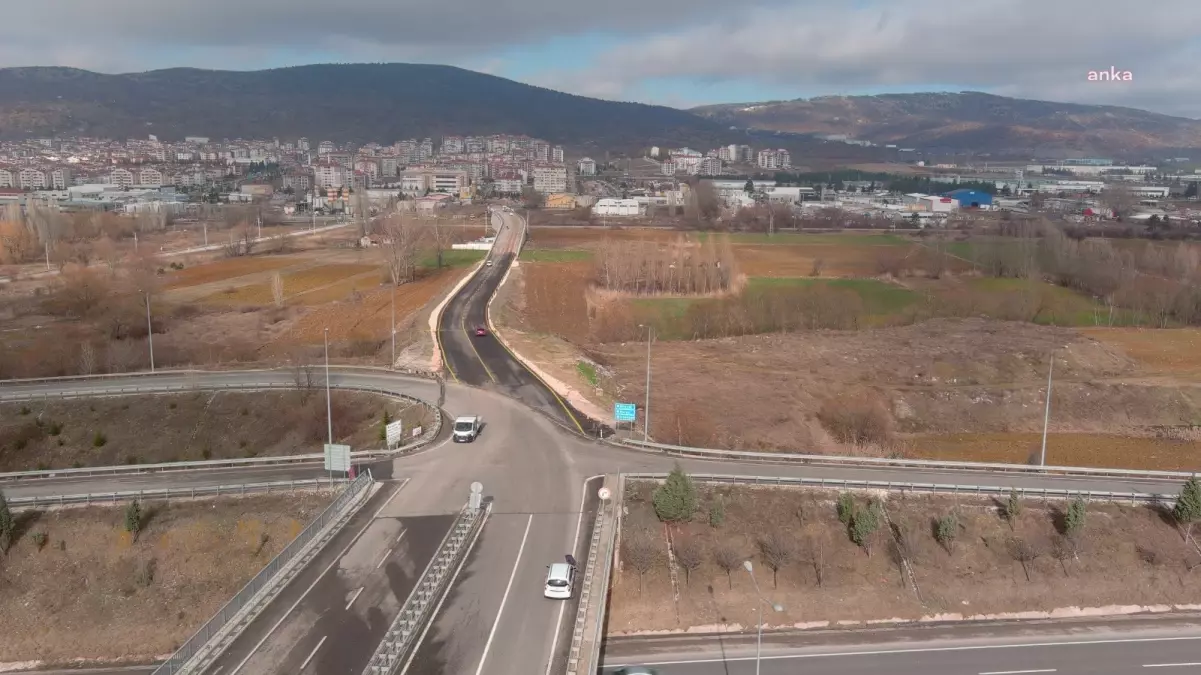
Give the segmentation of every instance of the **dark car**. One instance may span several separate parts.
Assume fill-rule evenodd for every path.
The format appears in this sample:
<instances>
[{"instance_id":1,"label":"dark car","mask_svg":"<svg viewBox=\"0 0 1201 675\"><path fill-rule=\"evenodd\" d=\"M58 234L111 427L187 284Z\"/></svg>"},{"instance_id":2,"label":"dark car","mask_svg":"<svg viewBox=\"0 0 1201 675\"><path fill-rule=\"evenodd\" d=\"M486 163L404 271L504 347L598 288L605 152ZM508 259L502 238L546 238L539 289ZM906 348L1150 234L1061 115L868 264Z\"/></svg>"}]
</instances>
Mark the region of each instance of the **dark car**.
<instances>
[{"instance_id":1,"label":"dark car","mask_svg":"<svg viewBox=\"0 0 1201 675\"><path fill-rule=\"evenodd\" d=\"M475 328L474 333L476 337L482 336L486 336L488 333L487 329L481 326Z\"/></svg>"}]
</instances>

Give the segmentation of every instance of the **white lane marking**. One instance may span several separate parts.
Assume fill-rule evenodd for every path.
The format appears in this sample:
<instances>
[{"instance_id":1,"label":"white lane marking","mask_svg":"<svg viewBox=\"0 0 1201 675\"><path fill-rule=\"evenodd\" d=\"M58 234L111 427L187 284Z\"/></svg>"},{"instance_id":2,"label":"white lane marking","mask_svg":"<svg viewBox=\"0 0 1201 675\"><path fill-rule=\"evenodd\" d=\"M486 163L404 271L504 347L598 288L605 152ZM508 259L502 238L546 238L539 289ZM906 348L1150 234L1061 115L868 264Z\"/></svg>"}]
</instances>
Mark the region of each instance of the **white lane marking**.
<instances>
[{"instance_id":1,"label":"white lane marking","mask_svg":"<svg viewBox=\"0 0 1201 675\"><path fill-rule=\"evenodd\" d=\"M406 478L393 494L381 506L373 516L373 520L379 518L382 512L401 491L406 486L409 479Z\"/></svg>"},{"instance_id":2,"label":"white lane marking","mask_svg":"<svg viewBox=\"0 0 1201 675\"><path fill-rule=\"evenodd\" d=\"M550 675L554 662L555 652L559 638L567 602L560 604L558 616L553 635L545 674ZM581 529L588 484L592 481L603 477L603 475L589 477L584 481L576 527L571 550L573 556L577 550Z\"/></svg>"},{"instance_id":3,"label":"white lane marking","mask_svg":"<svg viewBox=\"0 0 1201 675\"><path fill-rule=\"evenodd\" d=\"M373 523L374 519L367 522L364 526L338 555L321 573L278 621L272 627L247 655L228 675L236 675L257 652L268 639L301 603L312 590L333 567L338 564L350 549ZM402 484L397 491L404 485Z\"/></svg>"},{"instance_id":4,"label":"white lane marking","mask_svg":"<svg viewBox=\"0 0 1201 675\"><path fill-rule=\"evenodd\" d=\"M1180 663L1158 664L1144 664L1143 667L1186 667L1201 666L1201 662L1195 662L1191 663Z\"/></svg>"},{"instance_id":5,"label":"white lane marking","mask_svg":"<svg viewBox=\"0 0 1201 675\"><path fill-rule=\"evenodd\" d=\"M304 661L301 666L299 670L302 671L308 666L320 648L326 640L328 636L323 636L316 646Z\"/></svg>"},{"instance_id":6,"label":"white lane marking","mask_svg":"<svg viewBox=\"0 0 1201 675\"><path fill-rule=\"evenodd\" d=\"M915 653L949 652L981 650L1067 646L1080 646L1177 641L1194 641L1201 640L1200 636L1161 637L1157 638L1131 638L1107 640L1092 640L986 645L883 650L867 650L863 651L803 654L764 655L760 660L779 660L817 658L867 656ZM714 659L700 659L620 664L603 664L604 669L635 666L676 665L754 661L756 656L730 657Z\"/></svg>"},{"instance_id":7,"label":"white lane marking","mask_svg":"<svg viewBox=\"0 0 1201 675\"><path fill-rule=\"evenodd\" d=\"M1019 675L1037 673L1051 673L1056 672L1056 669L1036 669L1032 670L997 671L984 672L978 674L980 675Z\"/></svg>"},{"instance_id":8,"label":"white lane marking","mask_svg":"<svg viewBox=\"0 0 1201 675\"><path fill-rule=\"evenodd\" d=\"M387 551L376 565L376 569L379 569L387 560L390 556L393 550L391 547Z\"/></svg>"},{"instance_id":9,"label":"white lane marking","mask_svg":"<svg viewBox=\"0 0 1201 675\"><path fill-rule=\"evenodd\" d=\"M363 591L365 587L360 587L353 595L343 610L349 610L355 601Z\"/></svg>"},{"instance_id":10,"label":"white lane marking","mask_svg":"<svg viewBox=\"0 0 1201 675\"><path fill-rule=\"evenodd\" d=\"M402 541L404 537L407 532L407 530L402 530L396 540L398 544Z\"/></svg>"},{"instance_id":11,"label":"white lane marking","mask_svg":"<svg viewBox=\"0 0 1201 675\"><path fill-rule=\"evenodd\" d=\"M474 675L481 675L484 669L485 662L499 624L508 597L517 572L532 523L533 513L528 519L515 562L492 627L484 647L483 653Z\"/></svg>"}]
</instances>

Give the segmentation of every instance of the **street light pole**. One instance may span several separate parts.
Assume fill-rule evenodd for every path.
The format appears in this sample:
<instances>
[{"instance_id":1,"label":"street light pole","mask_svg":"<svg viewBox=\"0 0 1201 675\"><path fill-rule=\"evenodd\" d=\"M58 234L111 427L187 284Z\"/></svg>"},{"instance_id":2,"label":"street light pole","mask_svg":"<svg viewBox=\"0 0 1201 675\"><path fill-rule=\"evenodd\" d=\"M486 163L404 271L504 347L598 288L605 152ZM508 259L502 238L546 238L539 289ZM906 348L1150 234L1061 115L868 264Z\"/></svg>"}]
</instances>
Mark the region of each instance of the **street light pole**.
<instances>
[{"instance_id":1,"label":"street light pole","mask_svg":"<svg viewBox=\"0 0 1201 675\"><path fill-rule=\"evenodd\" d=\"M651 347L654 334L654 327L646 324L644 327L648 329L647 344L646 377L646 388L644 408L644 443L649 441L650 417L650 411L649 407L650 399L651 373Z\"/></svg>"},{"instance_id":2,"label":"street light pole","mask_svg":"<svg viewBox=\"0 0 1201 675\"><path fill-rule=\"evenodd\" d=\"M762 608L765 604L770 606L774 611L779 612L784 611L784 607L778 603L770 603L763 596L757 583L753 570L753 566L750 560L745 560L742 567L747 571L751 578L755 588L758 601L757 606L757 620L758 626L755 665L756 664L755 673L759 675L760 671L762 631L763 626L762 617Z\"/></svg>"},{"instance_id":3,"label":"street light pole","mask_svg":"<svg viewBox=\"0 0 1201 675\"><path fill-rule=\"evenodd\" d=\"M391 364L388 368L395 368L396 358L396 339L395 316L395 286L390 286L391 304Z\"/></svg>"},{"instance_id":4,"label":"street light pole","mask_svg":"<svg viewBox=\"0 0 1201 675\"><path fill-rule=\"evenodd\" d=\"M327 422L329 443L333 444L332 427L332 405L330 395L330 378L328 348L328 334L329 328L324 328L324 348L325 360L326 382L327 406Z\"/></svg>"},{"instance_id":5,"label":"street light pole","mask_svg":"<svg viewBox=\"0 0 1201 675\"><path fill-rule=\"evenodd\" d=\"M1040 466L1045 466L1046 454L1047 435L1049 423L1049 417L1051 398L1052 376L1054 359L1054 355L1052 352L1048 374L1048 378L1046 392L1045 413L1040 456Z\"/></svg>"},{"instance_id":6,"label":"street light pole","mask_svg":"<svg viewBox=\"0 0 1201 675\"><path fill-rule=\"evenodd\" d=\"M153 347L153 332L151 316L149 291L145 292L148 335L149 356L150 362L150 369L152 373L155 372L155 365Z\"/></svg>"}]
</instances>

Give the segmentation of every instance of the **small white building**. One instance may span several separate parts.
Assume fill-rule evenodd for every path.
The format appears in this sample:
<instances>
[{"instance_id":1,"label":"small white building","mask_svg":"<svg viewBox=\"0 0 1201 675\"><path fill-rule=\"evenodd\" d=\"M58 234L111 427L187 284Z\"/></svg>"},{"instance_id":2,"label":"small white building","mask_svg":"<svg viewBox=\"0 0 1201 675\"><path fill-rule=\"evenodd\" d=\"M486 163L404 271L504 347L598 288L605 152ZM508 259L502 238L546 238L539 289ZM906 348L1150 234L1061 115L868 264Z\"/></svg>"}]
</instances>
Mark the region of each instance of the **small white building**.
<instances>
[{"instance_id":1,"label":"small white building","mask_svg":"<svg viewBox=\"0 0 1201 675\"><path fill-rule=\"evenodd\" d=\"M617 199L608 198L598 200L592 209L592 215L607 216L627 217L640 215L641 209L638 201L634 199Z\"/></svg>"}]
</instances>

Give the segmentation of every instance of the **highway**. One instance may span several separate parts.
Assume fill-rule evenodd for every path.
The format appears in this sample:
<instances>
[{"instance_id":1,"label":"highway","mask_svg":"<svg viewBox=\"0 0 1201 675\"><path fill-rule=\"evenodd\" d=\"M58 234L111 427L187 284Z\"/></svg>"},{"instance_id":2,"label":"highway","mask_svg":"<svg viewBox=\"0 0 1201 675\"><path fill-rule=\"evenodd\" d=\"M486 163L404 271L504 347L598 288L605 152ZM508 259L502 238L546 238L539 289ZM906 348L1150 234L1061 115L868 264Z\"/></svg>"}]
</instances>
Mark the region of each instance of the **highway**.
<instances>
[{"instance_id":1,"label":"highway","mask_svg":"<svg viewBox=\"0 0 1201 675\"><path fill-rule=\"evenodd\" d=\"M952 674L957 675L1015 675L1039 673L1070 675L1130 675L1134 673L1201 673L1201 619L1194 617L1141 617L1069 622L1025 622L851 631L815 631L808 634L766 635L759 665L761 675L856 675L885 672L900 675ZM601 672L606 675L627 664L650 665L662 675L751 675L756 672L754 636L698 636L681 639L624 640L608 647Z\"/></svg>"},{"instance_id":2,"label":"highway","mask_svg":"<svg viewBox=\"0 0 1201 675\"><path fill-rule=\"evenodd\" d=\"M321 561L308 567L208 672L223 675L359 672L449 524L467 498L470 483L480 481L493 512L462 572L435 619L408 672L413 674L540 675L561 669L574 615L573 604L543 599L541 592L546 566L571 552L582 562L596 502L594 476L623 472L663 472L677 464L694 473L816 477L967 485L1174 493L1179 484L1147 479L1060 477L975 472L749 463L674 458L600 443L569 431L595 431L588 421L524 368L493 336L471 336L474 325L486 325L486 305L518 249L521 223L514 215L496 216L504 219L493 260L448 303L437 332L449 373L443 409L449 416L480 414L485 426L474 444L435 443L433 448L374 466L385 487L321 555ZM980 673L1022 669L992 666L996 651L873 649L845 656L805 656L779 650L763 665L765 673L816 672L845 673L902 668L901 672ZM322 475L320 464L18 481L0 485L11 496L62 494L284 480ZM0 400L17 394L58 395L104 395L131 388L153 391L295 383L295 373L284 371L227 371L155 374L0 384ZM329 370L333 387L364 387L437 401L440 386L434 381L365 368L334 367ZM745 660L680 658L657 652L644 655L667 661L662 674L748 673ZM1047 668L1068 673L1073 645L1051 648L1013 648L1008 653L1022 667L1027 649L1036 661L1047 653ZM725 656L746 659L745 644ZM324 385L324 369L313 371L317 386Z\"/></svg>"}]
</instances>

